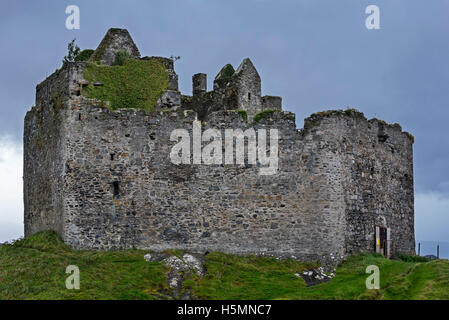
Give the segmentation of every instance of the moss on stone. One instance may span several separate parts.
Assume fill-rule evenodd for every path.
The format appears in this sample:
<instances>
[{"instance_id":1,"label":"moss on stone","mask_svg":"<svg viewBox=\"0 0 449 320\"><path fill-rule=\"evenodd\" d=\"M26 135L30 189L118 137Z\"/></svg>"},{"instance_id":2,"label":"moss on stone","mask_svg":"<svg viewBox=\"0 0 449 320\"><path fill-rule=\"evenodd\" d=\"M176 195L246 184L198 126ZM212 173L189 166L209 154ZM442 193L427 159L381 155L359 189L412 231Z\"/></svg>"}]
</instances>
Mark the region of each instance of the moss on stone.
<instances>
[{"instance_id":1,"label":"moss on stone","mask_svg":"<svg viewBox=\"0 0 449 320\"><path fill-rule=\"evenodd\" d=\"M91 63L85 68L83 72L85 80L89 82L88 86L84 88L82 94L86 97L100 100L114 110L121 108L130 108L143 109L152 111L157 101L168 87L168 74L163 63L156 60L142 60L126 59L122 65L110 66Z\"/></svg>"},{"instance_id":2,"label":"moss on stone","mask_svg":"<svg viewBox=\"0 0 449 320\"><path fill-rule=\"evenodd\" d=\"M86 49L82 51L75 57L74 61L88 61L94 52L94 50L92 49Z\"/></svg>"},{"instance_id":3,"label":"moss on stone","mask_svg":"<svg viewBox=\"0 0 449 320\"><path fill-rule=\"evenodd\" d=\"M224 78L230 78L235 72L235 70L231 64L226 64L222 69L220 72L220 75Z\"/></svg>"},{"instance_id":4,"label":"moss on stone","mask_svg":"<svg viewBox=\"0 0 449 320\"><path fill-rule=\"evenodd\" d=\"M314 113L309 117L314 118L322 118L334 115L342 115L352 117L364 117L364 114L356 109L352 108L349 108L345 110L328 110Z\"/></svg>"},{"instance_id":5,"label":"moss on stone","mask_svg":"<svg viewBox=\"0 0 449 320\"><path fill-rule=\"evenodd\" d=\"M116 53L115 58L113 65L123 65L126 59L130 58L130 54L125 50L121 50Z\"/></svg>"},{"instance_id":6,"label":"moss on stone","mask_svg":"<svg viewBox=\"0 0 449 320\"><path fill-rule=\"evenodd\" d=\"M256 114L254 118L254 123L258 123L261 120L265 118L269 115L278 110L272 109L268 109L266 110L265 110Z\"/></svg>"},{"instance_id":7,"label":"moss on stone","mask_svg":"<svg viewBox=\"0 0 449 320\"><path fill-rule=\"evenodd\" d=\"M245 122L248 122L248 116L246 111L244 110L237 110L237 111Z\"/></svg>"},{"instance_id":8,"label":"moss on stone","mask_svg":"<svg viewBox=\"0 0 449 320\"><path fill-rule=\"evenodd\" d=\"M353 108L346 108L348 109L344 110L344 113L348 116L352 116L352 115L360 113L359 111Z\"/></svg>"},{"instance_id":9,"label":"moss on stone","mask_svg":"<svg viewBox=\"0 0 449 320\"><path fill-rule=\"evenodd\" d=\"M345 110L338 109L340 110L327 110L319 112L314 113L309 117L305 120L305 128L315 127L320 125L322 119L327 117L334 116L344 116L354 118L364 118L364 114L356 109L352 108L349 108Z\"/></svg>"},{"instance_id":10,"label":"moss on stone","mask_svg":"<svg viewBox=\"0 0 449 320\"><path fill-rule=\"evenodd\" d=\"M226 64L220 71L215 78L215 83L217 83L220 87L224 85L229 82L232 76L234 75L235 71L234 67L230 64Z\"/></svg>"}]
</instances>

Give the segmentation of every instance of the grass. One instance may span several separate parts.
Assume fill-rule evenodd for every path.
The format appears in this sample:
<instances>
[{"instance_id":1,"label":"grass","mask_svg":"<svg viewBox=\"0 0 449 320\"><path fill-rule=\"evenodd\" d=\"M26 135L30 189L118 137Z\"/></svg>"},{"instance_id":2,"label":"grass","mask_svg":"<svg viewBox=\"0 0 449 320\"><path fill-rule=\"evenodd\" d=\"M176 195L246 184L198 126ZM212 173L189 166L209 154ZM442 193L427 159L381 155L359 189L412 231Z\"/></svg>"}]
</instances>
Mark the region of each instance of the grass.
<instances>
[{"instance_id":1,"label":"grass","mask_svg":"<svg viewBox=\"0 0 449 320\"><path fill-rule=\"evenodd\" d=\"M157 101L168 87L168 74L162 61L153 60L143 60L127 59L123 58L119 65L110 66L106 65L102 65L92 62L84 69L84 77L90 84L83 90L82 94L88 98L92 98L100 100L113 109L128 108L144 109L150 111L152 111Z\"/></svg>"},{"instance_id":2,"label":"grass","mask_svg":"<svg viewBox=\"0 0 449 320\"><path fill-rule=\"evenodd\" d=\"M206 255L206 264L207 274L203 277L189 276L184 279L183 289L188 290L193 298L200 299L390 299L449 299L449 260L436 260L428 262L419 262L413 259L388 260L377 254L362 254L350 257L341 263L331 281L307 288L304 280L294 275L310 268L316 268L318 264L256 256L240 256L214 252ZM167 287L165 274L169 270L160 262L147 262L142 258L148 251L134 250L101 252L70 250L54 232L41 232L30 237L0 247L0 299L168 299L172 291ZM68 276L65 272L67 265L75 265L80 268L81 290L66 290L65 281ZM367 290L364 282L368 276L365 272L367 265L377 265L380 271L380 290ZM180 255L180 250L171 250L169 254Z\"/></svg>"},{"instance_id":3,"label":"grass","mask_svg":"<svg viewBox=\"0 0 449 320\"><path fill-rule=\"evenodd\" d=\"M207 255L207 275L202 278L192 278L184 282L185 286L190 287L195 298L202 299L275 299L285 297L290 297L304 289L305 285L304 281L297 278L295 274L317 266L317 264L309 264L303 263L293 260L278 260L274 258L253 256L249 256L245 257L214 252Z\"/></svg>"},{"instance_id":4,"label":"grass","mask_svg":"<svg viewBox=\"0 0 449 320\"><path fill-rule=\"evenodd\" d=\"M136 250L100 252L70 250L60 239L57 235L51 232L42 232L28 238L0 247L0 299L125 299L153 299L163 297L168 290L165 277L166 268L161 263L146 262L143 258L144 252ZM65 286L66 278L70 275L65 272L67 265L77 265L80 270L81 290L67 290Z\"/></svg>"}]
</instances>

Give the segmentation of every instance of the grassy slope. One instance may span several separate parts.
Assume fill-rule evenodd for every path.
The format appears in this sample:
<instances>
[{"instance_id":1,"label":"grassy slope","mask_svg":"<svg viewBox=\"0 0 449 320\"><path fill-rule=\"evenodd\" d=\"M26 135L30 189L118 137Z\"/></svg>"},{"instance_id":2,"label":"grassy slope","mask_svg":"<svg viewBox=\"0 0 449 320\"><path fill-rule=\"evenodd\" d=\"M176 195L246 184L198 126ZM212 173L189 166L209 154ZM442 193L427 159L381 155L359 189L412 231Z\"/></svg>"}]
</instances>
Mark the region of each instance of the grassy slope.
<instances>
[{"instance_id":1,"label":"grassy slope","mask_svg":"<svg viewBox=\"0 0 449 320\"><path fill-rule=\"evenodd\" d=\"M306 287L304 281L293 275L317 265L306 264L291 260L283 261L271 258L250 256L242 257L218 253L210 253L207 257L207 274L204 278L190 277L184 280L184 287L189 290L194 298L205 299L449 299L449 261L445 260L422 263L388 260L378 256L366 254L351 257L338 267L335 278L328 282L312 287ZM157 262L147 262L143 259L144 251L135 250L103 252L79 251L70 250L56 235L50 232L44 232L8 245L0 247L0 299L155 299L166 298L170 293L165 277L166 267ZM381 290L365 290L365 267L372 264L380 267ZM81 290L67 290L64 284L68 275L64 272L68 265L78 265L81 273Z\"/></svg>"}]
</instances>

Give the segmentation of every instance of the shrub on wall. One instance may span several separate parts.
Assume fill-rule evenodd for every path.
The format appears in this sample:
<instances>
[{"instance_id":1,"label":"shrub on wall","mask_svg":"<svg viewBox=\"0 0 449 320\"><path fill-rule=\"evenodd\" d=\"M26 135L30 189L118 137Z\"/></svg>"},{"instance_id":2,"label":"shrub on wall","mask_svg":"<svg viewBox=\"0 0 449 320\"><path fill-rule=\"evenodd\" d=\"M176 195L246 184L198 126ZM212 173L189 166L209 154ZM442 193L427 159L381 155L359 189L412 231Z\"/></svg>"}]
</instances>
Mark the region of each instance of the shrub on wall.
<instances>
[{"instance_id":1,"label":"shrub on wall","mask_svg":"<svg viewBox=\"0 0 449 320\"><path fill-rule=\"evenodd\" d=\"M130 54L125 50L121 50L116 53L115 58L113 65L123 65L126 59L130 58Z\"/></svg>"},{"instance_id":2,"label":"shrub on wall","mask_svg":"<svg viewBox=\"0 0 449 320\"><path fill-rule=\"evenodd\" d=\"M83 50L75 57L74 61L86 61L90 58L94 51L93 49L86 49L84 50Z\"/></svg>"}]
</instances>

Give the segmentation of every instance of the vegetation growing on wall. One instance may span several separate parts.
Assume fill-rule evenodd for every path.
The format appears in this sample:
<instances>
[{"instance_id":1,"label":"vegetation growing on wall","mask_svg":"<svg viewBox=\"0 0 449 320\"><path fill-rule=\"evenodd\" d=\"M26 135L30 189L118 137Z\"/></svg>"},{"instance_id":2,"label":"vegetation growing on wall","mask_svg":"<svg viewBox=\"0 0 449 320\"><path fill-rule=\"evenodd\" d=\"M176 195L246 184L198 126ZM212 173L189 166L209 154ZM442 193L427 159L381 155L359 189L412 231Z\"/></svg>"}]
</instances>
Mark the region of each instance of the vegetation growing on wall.
<instances>
[{"instance_id":1,"label":"vegetation growing on wall","mask_svg":"<svg viewBox=\"0 0 449 320\"><path fill-rule=\"evenodd\" d=\"M91 63L83 71L85 80L89 81L89 85L83 89L83 95L89 98L97 99L103 102L113 109L126 108L137 108L152 111L158 99L168 87L168 74L163 63L156 60L143 60L125 59L122 65L107 66L95 63Z\"/></svg>"},{"instance_id":2,"label":"vegetation growing on wall","mask_svg":"<svg viewBox=\"0 0 449 320\"><path fill-rule=\"evenodd\" d=\"M75 43L76 39L75 38L67 45L68 53L63 59L63 63L71 62L75 61L75 57L80 53L80 49Z\"/></svg>"},{"instance_id":3,"label":"vegetation growing on wall","mask_svg":"<svg viewBox=\"0 0 449 320\"><path fill-rule=\"evenodd\" d=\"M237 112L246 123L248 122L248 118L247 111L245 110L235 109L237 110L230 110L227 112Z\"/></svg>"},{"instance_id":4,"label":"vegetation growing on wall","mask_svg":"<svg viewBox=\"0 0 449 320\"><path fill-rule=\"evenodd\" d=\"M82 50L74 59L74 61L88 61L90 57L91 57L94 52L94 50L92 49L84 49L86 50Z\"/></svg>"},{"instance_id":5,"label":"vegetation growing on wall","mask_svg":"<svg viewBox=\"0 0 449 320\"><path fill-rule=\"evenodd\" d=\"M231 78L235 72L235 70L231 64L228 64L224 66L217 75L215 79L219 86L222 86L228 82L229 82Z\"/></svg>"},{"instance_id":6,"label":"vegetation growing on wall","mask_svg":"<svg viewBox=\"0 0 449 320\"><path fill-rule=\"evenodd\" d=\"M258 123L261 120L265 118L272 113L279 110L270 109L269 109L262 111L255 115L254 119L254 123Z\"/></svg>"},{"instance_id":7,"label":"vegetation growing on wall","mask_svg":"<svg viewBox=\"0 0 449 320\"><path fill-rule=\"evenodd\" d=\"M248 122L248 116L246 111L244 110L237 110L237 111L245 122Z\"/></svg>"},{"instance_id":8,"label":"vegetation growing on wall","mask_svg":"<svg viewBox=\"0 0 449 320\"><path fill-rule=\"evenodd\" d=\"M116 53L115 58L113 65L118 65L122 66L124 63L126 59L130 58L130 54L125 50L121 50Z\"/></svg>"},{"instance_id":9,"label":"vegetation growing on wall","mask_svg":"<svg viewBox=\"0 0 449 320\"><path fill-rule=\"evenodd\" d=\"M230 78L235 72L235 70L231 64L228 64L224 66L220 72L221 76L224 78Z\"/></svg>"},{"instance_id":10,"label":"vegetation growing on wall","mask_svg":"<svg viewBox=\"0 0 449 320\"><path fill-rule=\"evenodd\" d=\"M356 109L352 108L348 108L344 110L338 109L340 110L329 110L317 112L314 113L309 117L305 119L305 123L304 127L305 129L320 125L322 119L327 117L334 116L346 116L356 118L364 118L364 114Z\"/></svg>"}]
</instances>

